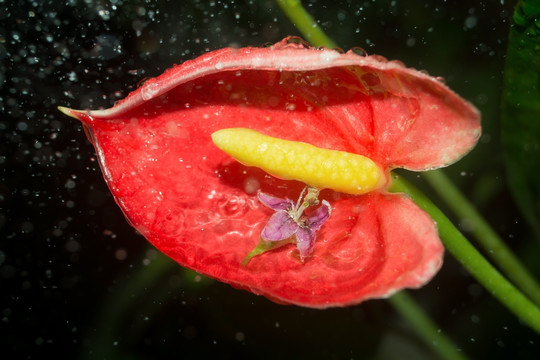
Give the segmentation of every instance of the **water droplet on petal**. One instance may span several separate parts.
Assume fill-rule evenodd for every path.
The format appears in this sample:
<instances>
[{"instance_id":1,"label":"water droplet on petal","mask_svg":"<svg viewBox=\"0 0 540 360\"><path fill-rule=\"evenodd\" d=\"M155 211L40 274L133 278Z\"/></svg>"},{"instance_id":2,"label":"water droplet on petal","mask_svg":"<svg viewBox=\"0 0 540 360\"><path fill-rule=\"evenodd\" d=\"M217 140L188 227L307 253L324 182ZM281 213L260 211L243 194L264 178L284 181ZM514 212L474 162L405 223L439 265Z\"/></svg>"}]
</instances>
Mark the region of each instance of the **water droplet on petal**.
<instances>
[{"instance_id":1,"label":"water droplet on petal","mask_svg":"<svg viewBox=\"0 0 540 360\"><path fill-rule=\"evenodd\" d=\"M446 79L440 76L438 76L437 75L436 80L439 82L446 85Z\"/></svg>"},{"instance_id":2,"label":"water droplet on petal","mask_svg":"<svg viewBox=\"0 0 540 360\"><path fill-rule=\"evenodd\" d=\"M306 49L310 49L312 48L308 42L307 42L303 39L297 36L289 36L274 45L274 49L293 48L302 49L302 48Z\"/></svg>"},{"instance_id":3,"label":"water droplet on petal","mask_svg":"<svg viewBox=\"0 0 540 360\"><path fill-rule=\"evenodd\" d=\"M243 215L248 209L248 207L245 199L237 196L232 196L220 199L217 203L218 210L220 214L226 217L239 217Z\"/></svg>"},{"instance_id":4,"label":"water droplet on petal","mask_svg":"<svg viewBox=\"0 0 540 360\"><path fill-rule=\"evenodd\" d=\"M144 100L148 101L157 96L161 88L161 83L153 79L149 79L142 85L141 90L141 95L143 99Z\"/></svg>"},{"instance_id":5,"label":"water droplet on petal","mask_svg":"<svg viewBox=\"0 0 540 360\"><path fill-rule=\"evenodd\" d=\"M379 55L372 55L369 57L375 60L380 62L387 63L388 61L388 59L383 56Z\"/></svg>"},{"instance_id":6,"label":"water droplet on petal","mask_svg":"<svg viewBox=\"0 0 540 360\"><path fill-rule=\"evenodd\" d=\"M360 56L364 56L362 57L368 56L368 54L363 48L359 47L354 47L347 51L347 54L354 54Z\"/></svg>"},{"instance_id":7,"label":"water droplet on petal","mask_svg":"<svg viewBox=\"0 0 540 360\"><path fill-rule=\"evenodd\" d=\"M397 60L396 60L389 61L390 64L394 64L398 66L399 67L405 68L406 67L404 63L401 61Z\"/></svg>"},{"instance_id":8,"label":"water droplet on petal","mask_svg":"<svg viewBox=\"0 0 540 360\"><path fill-rule=\"evenodd\" d=\"M244 191L248 194L253 194L257 192L260 188L260 184L258 180L254 177L248 177L244 182Z\"/></svg>"}]
</instances>

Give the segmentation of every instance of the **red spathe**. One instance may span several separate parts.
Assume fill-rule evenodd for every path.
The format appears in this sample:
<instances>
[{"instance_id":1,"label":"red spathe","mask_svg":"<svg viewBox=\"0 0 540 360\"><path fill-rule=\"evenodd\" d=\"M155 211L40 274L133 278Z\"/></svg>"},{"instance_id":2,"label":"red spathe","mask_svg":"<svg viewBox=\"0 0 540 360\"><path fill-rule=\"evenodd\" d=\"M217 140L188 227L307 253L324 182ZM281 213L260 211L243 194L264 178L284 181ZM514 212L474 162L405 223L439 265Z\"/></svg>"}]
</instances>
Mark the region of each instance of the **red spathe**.
<instances>
[{"instance_id":1,"label":"red spathe","mask_svg":"<svg viewBox=\"0 0 540 360\"><path fill-rule=\"evenodd\" d=\"M356 153L369 157L386 170L398 167L419 171L448 165L463 156L474 146L480 134L480 118L477 110L433 77L379 57L309 48L286 39L272 47L217 50L174 67L155 79L151 79L111 109L94 111L64 110L70 115L81 119L96 149L102 170L113 195L132 225L159 249L182 265L220 280L281 302L319 308L354 304L370 298L385 297L405 287L419 287L431 279L441 266L443 250L433 220L405 196L380 192L355 197L323 189L320 198L330 201L333 214L319 231L313 254L302 263L294 246L288 246L256 256L244 267L241 260L258 244L260 234L272 212L257 200L257 190L276 196L296 199L304 185L299 182L278 180L257 169L242 166L213 145L210 135L216 130L234 127L250 128L270 136L309 143L319 147Z\"/></svg>"}]
</instances>

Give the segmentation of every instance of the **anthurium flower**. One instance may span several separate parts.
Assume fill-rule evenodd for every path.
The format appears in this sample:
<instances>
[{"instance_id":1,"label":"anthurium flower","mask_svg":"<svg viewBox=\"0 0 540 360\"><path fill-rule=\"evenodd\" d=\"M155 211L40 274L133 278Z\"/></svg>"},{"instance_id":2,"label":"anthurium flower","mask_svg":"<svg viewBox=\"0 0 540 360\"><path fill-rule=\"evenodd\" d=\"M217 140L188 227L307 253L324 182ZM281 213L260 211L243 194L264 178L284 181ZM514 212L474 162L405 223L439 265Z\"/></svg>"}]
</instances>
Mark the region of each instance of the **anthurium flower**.
<instances>
[{"instance_id":1,"label":"anthurium flower","mask_svg":"<svg viewBox=\"0 0 540 360\"><path fill-rule=\"evenodd\" d=\"M398 168L422 171L449 165L465 155L475 144L480 135L479 112L437 79L393 61L377 56L360 56L354 51L344 53L327 49L315 49L289 37L271 47L260 48L220 49L174 67L155 79L151 79L110 109L93 111L62 108L63 112L81 120L96 152L108 186L130 223L160 250L182 265L240 288L264 295L279 302L319 308L355 304L371 298L386 297L401 289L420 287L430 280L441 266L443 250L434 221L405 195L386 193L391 169ZM269 161L275 153L262 153L264 146L256 148L261 156L253 161L243 158L243 152L231 155L214 144L211 134L230 128L249 129L277 140L268 143L287 141L294 154ZM340 182L351 168L342 155L364 164L378 174L365 188L363 180L350 191L349 180ZM292 232L297 242L263 252L243 261L262 241L275 242ZM320 190L309 209L286 199L298 199L307 184ZM313 146L313 158L303 152ZM306 244L313 249L305 252L301 248ZM357 170L352 179L362 175Z\"/></svg>"}]
</instances>

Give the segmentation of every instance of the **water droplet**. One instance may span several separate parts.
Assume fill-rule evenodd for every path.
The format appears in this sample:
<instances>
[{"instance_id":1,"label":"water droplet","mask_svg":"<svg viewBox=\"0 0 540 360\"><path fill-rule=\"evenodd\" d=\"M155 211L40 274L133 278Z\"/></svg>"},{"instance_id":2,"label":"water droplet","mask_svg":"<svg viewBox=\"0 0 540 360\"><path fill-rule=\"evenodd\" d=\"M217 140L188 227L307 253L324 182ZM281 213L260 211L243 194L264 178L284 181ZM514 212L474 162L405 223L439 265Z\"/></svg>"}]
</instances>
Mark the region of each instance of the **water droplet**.
<instances>
[{"instance_id":1,"label":"water droplet","mask_svg":"<svg viewBox=\"0 0 540 360\"><path fill-rule=\"evenodd\" d=\"M406 67L404 63L402 61L398 60L391 60L393 61L389 61L389 63L396 65L399 67L403 67L404 68Z\"/></svg>"},{"instance_id":2,"label":"water droplet","mask_svg":"<svg viewBox=\"0 0 540 360\"><path fill-rule=\"evenodd\" d=\"M248 194L253 194L257 192L260 188L260 182L254 177L248 177L244 182L244 191Z\"/></svg>"},{"instance_id":3,"label":"water droplet","mask_svg":"<svg viewBox=\"0 0 540 360\"><path fill-rule=\"evenodd\" d=\"M179 205L171 209L160 208L156 214L156 219L152 229L153 231L160 232L172 236L178 236L184 232L185 226L185 216L183 207Z\"/></svg>"},{"instance_id":4,"label":"water droplet","mask_svg":"<svg viewBox=\"0 0 540 360\"><path fill-rule=\"evenodd\" d=\"M236 217L243 216L246 212L248 208L247 204L245 199L237 196L228 196L230 197L220 199L217 203L218 209L221 215L228 217Z\"/></svg>"},{"instance_id":5,"label":"water droplet","mask_svg":"<svg viewBox=\"0 0 540 360\"><path fill-rule=\"evenodd\" d=\"M441 77L442 76L437 76L436 79L437 81L443 84L446 84L446 82L445 78Z\"/></svg>"},{"instance_id":6,"label":"water droplet","mask_svg":"<svg viewBox=\"0 0 540 360\"><path fill-rule=\"evenodd\" d=\"M296 104L292 103L287 103L285 107L287 109L285 110L292 111L296 109Z\"/></svg>"},{"instance_id":7,"label":"water droplet","mask_svg":"<svg viewBox=\"0 0 540 360\"><path fill-rule=\"evenodd\" d=\"M375 60L380 62L387 63L388 61L388 59L383 56L379 55L372 55L369 57Z\"/></svg>"},{"instance_id":8,"label":"water droplet","mask_svg":"<svg viewBox=\"0 0 540 360\"><path fill-rule=\"evenodd\" d=\"M120 248L115 251L114 256L117 260L122 261L126 259L127 257L127 252L125 249L121 248Z\"/></svg>"},{"instance_id":9,"label":"water droplet","mask_svg":"<svg viewBox=\"0 0 540 360\"><path fill-rule=\"evenodd\" d=\"M362 57L368 56L368 54L363 48L359 47L354 47L347 51L347 54L354 54L360 56L364 56Z\"/></svg>"},{"instance_id":10,"label":"water droplet","mask_svg":"<svg viewBox=\"0 0 540 360\"><path fill-rule=\"evenodd\" d=\"M477 18L474 16L469 16L465 21L464 25L466 29L471 29L475 27L477 23Z\"/></svg>"},{"instance_id":11,"label":"water droplet","mask_svg":"<svg viewBox=\"0 0 540 360\"><path fill-rule=\"evenodd\" d=\"M301 38L296 36L290 36L274 44L273 48L276 49L291 48L295 48L302 49L300 48L310 49L312 48L308 42Z\"/></svg>"},{"instance_id":12,"label":"water droplet","mask_svg":"<svg viewBox=\"0 0 540 360\"><path fill-rule=\"evenodd\" d=\"M158 95L161 88L161 84L160 82L155 80L156 79L149 79L142 85L141 90L140 88L142 98L147 101L150 100Z\"/></svg>"}]
</instances>

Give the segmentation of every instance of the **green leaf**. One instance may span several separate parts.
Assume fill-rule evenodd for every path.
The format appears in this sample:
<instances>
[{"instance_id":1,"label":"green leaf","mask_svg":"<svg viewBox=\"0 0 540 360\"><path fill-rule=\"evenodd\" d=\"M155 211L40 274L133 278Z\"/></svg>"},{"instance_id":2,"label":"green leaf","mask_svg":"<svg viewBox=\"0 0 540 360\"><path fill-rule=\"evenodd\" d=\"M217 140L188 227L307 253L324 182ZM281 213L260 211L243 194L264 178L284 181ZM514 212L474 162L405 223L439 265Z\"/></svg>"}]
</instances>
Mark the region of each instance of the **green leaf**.
<instances>
[{"instance_id":1,"label":"green leaf","mask_svg":"<svg viewBox=\"0 0 540 360\"><path fill-rule=\"evenodd\" d=\"M508 182L514 198L520 209L537 234L540 235L540 1L536 0L518 1L513 18L513 23L510 30L504 78L504 87L502 107L502 126Z\"/></svg>"}]
</instances>

